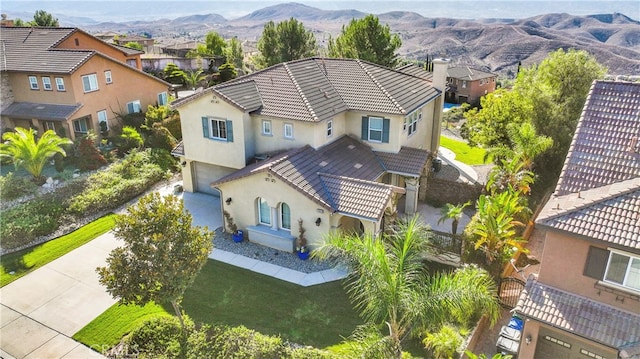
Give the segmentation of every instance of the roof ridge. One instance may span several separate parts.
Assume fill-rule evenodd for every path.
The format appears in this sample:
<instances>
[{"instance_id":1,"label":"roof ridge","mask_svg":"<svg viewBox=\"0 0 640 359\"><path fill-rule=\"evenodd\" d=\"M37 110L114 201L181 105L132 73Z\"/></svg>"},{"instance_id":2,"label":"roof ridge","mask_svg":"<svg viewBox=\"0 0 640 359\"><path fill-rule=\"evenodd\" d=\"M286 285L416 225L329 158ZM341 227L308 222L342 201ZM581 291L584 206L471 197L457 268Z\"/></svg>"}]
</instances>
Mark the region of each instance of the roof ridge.
<instances>
[{"instance_id":1,"label":"roof ridge","mask_svg":"<svg viewBox=\"0 0 640 359\"><path fill-rule=\"evenodd\" d=\"M286 62L282 64L284 68L293 84L294 84L296 90L301 97L305 106L314 120L319 121L318 117L311 106L307 98L303 92L291 70Z\"/></svg>"},{"instance_id":2,"label":"roof ridge","mask_svg":"<svg viewBox=\"0 0 640 359\"><path fill-rule=\"evenodd\" d=\"M538 217L539 220L546 221L554 219L604 202L636 191L640 190L640 176L630 179L582 191L574 192L551 198L545 205L543 210ZM562 200L572 201L562 209L560 202ZM550 213L544 217L543 214L551 211L559 211L556 213ZM580 204L575 204L579 199L582 200ZM552 202L559 202L554 206ZM606 193L601 192L606 189ZM550 204L552 208L547 208Z\"/></svg>"},{"instance_id":3,"label":"roof ridge","mask_svg":"<svg viewBox=\"0 0 640 359\"><path fill-rule=\"evenodd\" d=\"M406 112L406 110L402 108L399 104L388 92L377 80L364 65L364 63L359 59L355 60L363 70L365 73L383 93L394 104L397 109L399 109L401 114L407 113ZM396 71L400 74L402 72Z\"/></svg>"}]
</instances>

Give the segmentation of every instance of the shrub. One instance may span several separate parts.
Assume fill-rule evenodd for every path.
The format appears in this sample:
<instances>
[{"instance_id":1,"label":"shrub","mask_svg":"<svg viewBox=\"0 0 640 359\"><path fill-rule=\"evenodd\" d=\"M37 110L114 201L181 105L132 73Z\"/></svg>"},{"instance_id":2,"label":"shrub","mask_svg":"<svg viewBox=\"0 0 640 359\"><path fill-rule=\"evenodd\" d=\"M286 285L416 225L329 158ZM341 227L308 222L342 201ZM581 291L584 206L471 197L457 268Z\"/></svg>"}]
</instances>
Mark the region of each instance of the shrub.
<instances>
[{"instance_id":1,"label":"shrub","mask_svg":"<svg viewBox=\"0 0 640 359\"><path fill-rule=\"evenodd\" d=\"M219 327L214 329L214 334L212 340L212 353L215 358L235 358L239 359L248 358L281 358L289 356L289 351L282 341L279 337L268 336L242 326L237 327Z\"/></svg>"},{"instance_id":2,"label":"shrub","mask_svg":"<svg viewBox=\"0 0 640 359\"><path fill-rule=\"evenodd\" d=\"M148 137L146 142L147 146L153 148L164 149L170 151L176 146L177 142L176 140L167 129L160 124L156 122L152 127L151 131Z\"/></svg>"},{"instance_id":3,"label":"shrub","mask_svg":"<svg viewBox=\"0 0 640 359\"><path fill-rule=\"evenodd\" d=\"M156 149L151 149L151 161L155 164L159 166L164 172L169 171L176 172L180 169L178 165L180 161L176 157L172 156L170 152L164 149L160 149L154 148Z\"/></svg>"},{"instance_id":4,"label":"shrub","mask_svg":"<svg viewBox=\"0 0 640 359\"><path fill-rule=\"evenodd\" d=\"M449 359L453 357L461 346L463 342L463 339L456 328L450 325L443 325L438 332L428 333L424 339L423 342L426 348L431 350L436 358L442 358Z\"/></svg>"},{"instance_id":5,"label":"shrub","mask_svg":"<svg viewBox=\"0 0 640 359\"><path fill-rule=\"evenodd\" d=\"M63 212L63 202L53 201L44 196L15 207L2 213L2 221L0 221L0 238L2 238L2 249L13 249L29 243L34 240L39 236L45 235L54 231L58 228L60 218Z\"/></svg>"},{"instance_id":6,"label":"shrub","mask_svg":"<svg viewBox=\"0 0 640 359\"><path fill-rule=\"evenodd\" d=\"M305 347L303 348L299 348L291 350L291 354L290 358L293 359L336 359L340 357L328 351L315 348L311 347Z\"/></svg>"},{"instance_id":7,"label":"shrub","mask_svg":"<svg viewBox=\"0 0 640 359\"><path fill-rule=\"evenodd\" d=\"M84 171L97 169L108 163L97 148L95 142L94 136L86 136L81 138L77 148L77 164L78 168Z\"/></svg>"},{"instance_id":8,"label":"shrub","mask_svg":"<svg viewBox=\"0 0 640 359\"><path fill-rule=\"evenodd\" d=\"M171 134L175 139L180 140L182 139L181 124L181 122L179 114L175 114L169 118L162 121L162 125L166 128L168 129Z\"/></svg>"},{"instance_id":9,"label":"shrub","mask_svg":"<svg viewBox=\"0 0 640 359\"><path fill-rule=\"evenodd\" d=\"M6 176L0 177L0 197L3 201L16 199L26 195L35 194L37 191L37 187L30 179L23 177L15 176L13 172L9 172Z\"/></svg>"},{"instance_id":10,"label":"shrub","mask_svg":"<svg viewBox=\"0 0 640 359\"><path fill-rule=\"evenodd\" d=\"M137 130L133 127L129 126L125 126L122 130L122 133L119 137L117 143L119 148L119 152L122 156L128 153L135 149L139 149L143 146L144 142L143 138Z\"/></svg>"},{"instance_id":11,"label":"shrub","mask_svg":"<svg viewBox=\"0 0 640 359\"><path fill-rule=\"evenodd\" d=\"M114 209L142 193L153 184L162 179L167 172L152 161L151 150L144 151L133 151L122 160L106 169L91 175L88 179L88 186L83 192L71 199L69 206L70 214L97 214L102 211Z\"/></svg>"}]
</instances>

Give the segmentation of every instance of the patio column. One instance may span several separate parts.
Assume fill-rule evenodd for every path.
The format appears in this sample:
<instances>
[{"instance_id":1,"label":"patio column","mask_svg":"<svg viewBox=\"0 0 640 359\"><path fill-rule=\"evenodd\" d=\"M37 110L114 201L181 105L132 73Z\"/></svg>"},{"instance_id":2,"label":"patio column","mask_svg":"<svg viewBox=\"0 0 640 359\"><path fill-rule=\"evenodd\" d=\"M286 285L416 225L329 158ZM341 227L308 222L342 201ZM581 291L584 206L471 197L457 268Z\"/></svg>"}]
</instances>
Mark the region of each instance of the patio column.
<instances>
[{"instance_id":1,"label":"patio column","mask_svg":"<svg viewBox=\"0 0 640 359\"><path fill-rule=\"evenodd\" d=\"M414 215L417 211L418 197L418 193L419 183L418 178L409 177L405 177L405 188L406 192L405 197L405 208L404 212L409 215Z\"/></svg>"},{"instance_id":2,"label":"patio column","mask_svg":"<svg viewBox=\"0 0 640 359\"><path fill-rule=\"evenodd\" d=\"M278 219L279 221L278 215L278 211L276 207L271 207L271 219L272 217L271 225L271 229L275 231L279 230L278 229Z\"/></svg>"}]
</instances>

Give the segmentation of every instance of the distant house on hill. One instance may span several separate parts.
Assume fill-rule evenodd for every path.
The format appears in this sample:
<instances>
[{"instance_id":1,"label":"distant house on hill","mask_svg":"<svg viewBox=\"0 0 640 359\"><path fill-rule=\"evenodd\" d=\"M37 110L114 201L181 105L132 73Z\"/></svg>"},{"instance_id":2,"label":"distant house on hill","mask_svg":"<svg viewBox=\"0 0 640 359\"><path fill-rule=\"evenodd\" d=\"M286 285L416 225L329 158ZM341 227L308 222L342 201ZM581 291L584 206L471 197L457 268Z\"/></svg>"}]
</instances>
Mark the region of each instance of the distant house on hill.
<instances>
[{"instance_id":1,"label":"distant house on hill","mask_svg":"<svg viewBox=\"0 0 640 359\"><path fill-rule=\"evenodd\" d=\"M497 75L479 70L466 66L456 66L448 68L447 77L448 89L445 96L445 101L451 103L468 103L474 105L479 105L480 98L485 95L496 90L496 81Z\"/></svg>"}]
</instances>

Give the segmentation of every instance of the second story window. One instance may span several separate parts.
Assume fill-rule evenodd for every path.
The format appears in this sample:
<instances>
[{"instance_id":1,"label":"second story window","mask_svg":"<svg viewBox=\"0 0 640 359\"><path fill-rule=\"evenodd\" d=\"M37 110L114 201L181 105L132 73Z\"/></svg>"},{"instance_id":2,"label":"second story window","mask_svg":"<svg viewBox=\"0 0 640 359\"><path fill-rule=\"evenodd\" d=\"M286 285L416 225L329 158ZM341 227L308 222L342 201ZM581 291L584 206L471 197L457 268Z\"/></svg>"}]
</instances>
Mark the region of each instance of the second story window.
<instances>
[{"instance_id":1,"label":"second story window","mask_svg":"<svg viewBox=\"0 0 640 359\"><path fill-rule=\"evenodd\" d=\"M640 290L640 258L617 252L611 252L605 273L604 281L613 283L625 287L636 290Z\"/></svg>"},{"instance_id":2,"label":"second story window","mask_svg":"<svg viewBox=\"0 0 640 359\"><path fill-rule=\"evenodd\" d=\"M37 77L35 76L29 76L28 79L29 77L30 88L33 90L37 90L39 89Z\"/></svg>"},{"instance_id":3,"label":"second story window","mask_svg":"<svg viewBox=\"0 0 640 359\"><path fill-rule=\"evenodd\" d=\"M50 77L42 77L43 89L49 91L53 90L52 89L52 85Z\"/></svg>"},{"instance_id":4,"label":"second story window","mask_svg":"<svg viewBox=\"0 0 640 359\"><path fill-rule=\"evenodd\" d=\"M224 141L229 142L233 142L233 126L232 121L228 120L211 117L202 117L203 134L205 138Z\"/></svg>"},{"instance_id":5,"label":"second story window","mask_svg":"<svg viewBox=\"0 0 640 359\"><path fill-rule=\"evenodd\" d=\"M362 117L362 132L361 139L365 141L375 142L382 143L389 143L390 121L389 119L385 119L378 117L368 117L364 116L366 117Z\"/></svg>"},{"instance_id":6,"label":"second story window","mask_svg":"<svg viewBox=\"0 0 640 359\"><path fill-rule=\"evenodd\" d=\"M332 119L327 122L327 137L331 137L333 133Z\"/></svg>"},{"instance_id":7,"label":"second story window","mask_svg":"<svg viewBox=\"0 0 640 359\"><path fill-rule=\"evenodd\" d=\"M99 123L101 127L101 129L103 125L105 129L108 130L108 123L107 116L107 112L106 110L102 110L97 112L98 123ZM101 124L104 123L104 125Z\"/></svg>"},{"instance_id":8,"label":"second story window","mask_svg":"<svg viewBox=\"0 0 640 359\"><path fill-rule=\"evenodd\" d=\"M92 75L88 75L82 76L83 88L85 93L95 91L99 90L98 89L98 85L97 78L96 74L90 74Z\"/></svg>"},{"instance_id":9,"label":"second story window","mask_svg":"<svg viewBox=\"0 0 640 359\"><path fill-rule=\"evenodd\" d=\"M284 137L288 139L293 139L293 124L284 124Z\"/></svg>"},{"instance_id":10,"label":"second story window","mask_svg":"<svg viewBox=\"0 0 640 359\"><path fill-rule=\"evenodd\" d=\"M167 104L168 102L168 97L167 92L163 92L158 94L158 105L162 106Z\"/></svg>"},{"instance_id":11,"label":"second story window","mask_svg":"<svg viewBox=\"0 0 640 359\"><path fill-rule=\"evenodd\" d=\"M368 140L371 141L378 142L382 142L383 123L383 119L379 118L371 117L369 119L368 136Z\"/></svg>"},{"instance_id":12,"label":"second story window","mask_svg":"<svg viewBox=\"0 0 640 359\"><path fill-rule=\"evenodd\" d=\"M421 117L420 115L419 117L419 111L417 111L410 114L410 115L405 118L405 123L408 130L408 135L410 135L416 132L417 130L417 126L418 122Z\"/></svg>"},{"instance_id":13,"label":"second story window","mask_svg":"<svg viewBox=\"0 0 640 359\"><path fill-rule=\"evenodd\" d=\"M264 120L262 122L262 134L265 135L272 135L272 131L271 122L272 121Z\"/></svg>"},{"instance_id":14,"label":"second story window","mask_svg":"<svg viewBox=\"0 0 640 359\"><path fill-rule=\"evenodd\" d=\"M466 81L462 81L462 88L466 88L467 86L467 82Z\"/></svg>"},{"instance_id":15,"label":"second story window","mask_svg":"<svg viewBox=\"0 0 640 359\"><path fill-rule=\"evenodd\" d=\"M55 79L56 85L57 90L59 91L63 91L67 90L65 88L64 79L60 77L56 77Z\"/></svg>"},{"instance_id":16,"label":"second story window","mask_svg":"<svg viewBox=\"0 0 640 359\"><path fill-rule=\"evenodd\" d=\"M107 84L111 84L113 82L112 75L110 70L108 70L104 72L105 76L105 81Z\"/></svg>"},{"instance_id":17,"label":"second story window","mask_svg":"<svg viewBox=\"0 0 640 359\"><path fill-rule=\"evenodd\" d=\"M137 113L141 112L141 105L139 100L137 100L127 103L127 110L129 114L133 113Z\"/></svg>"}]
</instances>

